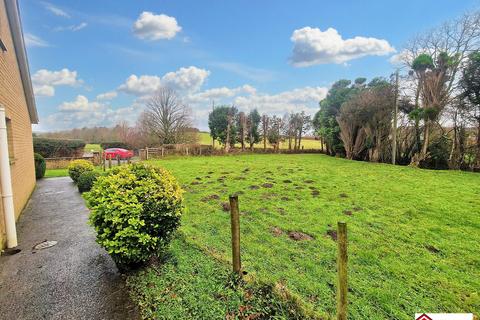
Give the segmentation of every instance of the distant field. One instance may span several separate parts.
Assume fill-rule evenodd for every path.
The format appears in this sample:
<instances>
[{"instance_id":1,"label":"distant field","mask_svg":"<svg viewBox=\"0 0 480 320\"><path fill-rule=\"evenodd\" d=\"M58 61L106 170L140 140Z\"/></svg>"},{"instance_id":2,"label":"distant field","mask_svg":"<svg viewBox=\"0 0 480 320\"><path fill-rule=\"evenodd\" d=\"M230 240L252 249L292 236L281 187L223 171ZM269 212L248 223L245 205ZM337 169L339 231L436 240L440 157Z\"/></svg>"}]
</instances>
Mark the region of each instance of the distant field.
<instances>
[{"instance_id":1,"label":"distant field","mask_svg":"<svg viewBox=\"0 0 480 320\"><path fill-rule=\"evenodd\" d=\"M306 149L320 149L321 145L319 140L315 140L310 138L311 139L302 139L302 143L301 145ZM211 138L209 133L207 132L200 132L200 143L206 145L212 145L212 138ZM282 142L280 146L281 149L288 149L288 141L284 142ZM263 148L263 140L261 143L255 144L255 147L259 148ZM221 148L221 147L217 140L215 143L215 147L217 148ZM272 148L272 147L268 142L267 144L267 148ZM240 147L240 144L235 145Z\"/></svg>"},{"instance_id":2,"label":"distant field","mask_svg":"<svg viewBox=\"0 0 480 320\"><path fill-rule=\"evenodd\" d=\"M95 151L100 152L102 149L100 145L101 144L86 144L84 148L84 152L89 153Z\"/></svg>"},{"instance_id":3,"label":"distant field","mask_svg":"<svg viewBox=\"0 0 480 320\"><path fill-rule=\"evenodd\" d=\"M480 312L480 174L455 171L430 171L397 166L351 161L320 155L242 155L237 156L199 157L168 159L149 162L164 167L173 173L185 188L187 212L182 219L181 230L187 241L201 248L213 256L226 261L230 261L230 226L229 213L223 209L229 194L239 192L241 220L242 264L249 275L267 283L280 284L299 297L303 304L322 314L333 316L335 311L336 265L336 223L341 220L347 221L349 238L349 319L412 319L415 312ZM297 241L299 235L305 238Z\"/></svg>"}]
</instances>

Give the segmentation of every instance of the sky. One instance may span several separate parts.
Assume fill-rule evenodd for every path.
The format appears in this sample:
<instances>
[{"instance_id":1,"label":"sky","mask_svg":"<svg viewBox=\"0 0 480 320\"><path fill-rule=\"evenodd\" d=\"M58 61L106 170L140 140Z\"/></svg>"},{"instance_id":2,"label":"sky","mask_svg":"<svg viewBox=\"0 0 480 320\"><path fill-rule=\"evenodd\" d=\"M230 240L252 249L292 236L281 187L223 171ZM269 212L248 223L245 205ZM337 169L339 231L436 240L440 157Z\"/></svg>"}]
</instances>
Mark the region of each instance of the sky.
<instances>
[{"instance_id":1,"label":"sky","mask_svg":"<svg viewBox=\"0 0 480 320\"><path fill-rule=\"evenodd\" d=\"M213 105L233 104L245 112L257 107L260 113L276 114L303 111L313 115L318 109L318 102L326 96L329 87L338 79L372 78L378 76L388 77L395 69L396 56L409 39L463 13L480 8L480 0L353 1L286 1L272 0L252 1L195 0L129 1L108 0L60 1L20 0L21 15L40 123L34 126L34 131L52 131L95 126L112 126L121 121L126 121L133 125L153 93L161 87L174 88L181 99L192 109L195 126L203 130L207 129L208 114Z\"/></svg>"}]
</instances>

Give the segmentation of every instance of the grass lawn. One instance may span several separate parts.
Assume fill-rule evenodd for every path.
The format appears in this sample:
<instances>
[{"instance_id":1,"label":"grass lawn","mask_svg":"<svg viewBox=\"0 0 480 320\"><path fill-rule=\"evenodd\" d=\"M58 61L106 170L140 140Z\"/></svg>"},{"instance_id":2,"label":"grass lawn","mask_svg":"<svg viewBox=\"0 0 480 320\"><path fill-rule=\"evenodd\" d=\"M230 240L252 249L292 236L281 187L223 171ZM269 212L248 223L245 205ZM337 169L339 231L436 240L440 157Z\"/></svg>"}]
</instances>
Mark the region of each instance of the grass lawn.
<instances>
[{"instance_id":1,"label":"grass lawn","mask_svg":"<svg viewBox=\"0 0 480 320\"><path fill-rule=\"evenodd\" d=\"M222 208L230 193L240 193L242 259L243 267L252 277L262 282L284 286L306 306L321 314L335 315L336 259L335 229L337 221L347 221L349 237L349 319L412 319L415 312L480 312L480 175L455 171L430 171L397 166L350 161L321 155L241 155L236 156L179 158L151 161L170 170L185 187L188 212L184 215L181 230L187 242L200 247L210 255L224 261L230 261L230 227L229 214ZM188 290L205 290L202 283L195 283ZM297 235L290 232L301 232L307 240L292 240ZM156 299L159 309L163 302Z\"/></svg>"},{"instance_id":2,"label":"grass lawn","mask_svg":"<svg viewBox=\"0 0 480 320\"><path fill-rule=\"evenodd\" d=\"M272 294L272 288L267 285L253 284L240 281L229 272L229 268L223 263L209 257L197 247L187 243L181 236L173 240L167 257L163 257L161 262L128 278L127 284L134 301L142 301L141 308L141 315L145 319L301 319L294 305L282 302L276 295Z\"/></svg>"},{"instance_id":3,"label":"grass lawn","mask_svg":"<svg viewBox=\"0 0 480 320\"><path fill-rule=\"evenodd\" d=\"M86 144L84 148L84 152L89 153L95 151L99 152L102 151L102 146L101 148L100 144Z\"/></svg>"},{"instance_id":4,"label":"grass lawn","mask_svg":"<svg viewBox=\"0 0 480 320\"><path fill-rule=\"evenodd\" d=\"M61 177L68 176L68 169L64 168L65 169L47 169L44 177L46 178Z\"/></svg>"},{"instance_id":5,"label":"grass lawn","mask_svg":"<svg viewBox=\"0 0 480 320\"><path fill-rule=\"evenodd\" d=\"M310 138L306 139L302 139L302 141L301 145L306 149L320 149L321 145L319 140L315 140ZM212 138L211 138L209 133L205 132L200 132L199 135L200 143L204 145L212 145ZM280 143L280 148L282 149L288 149L288 141ZM263 140L261 143L255 144L256 149L257 148L263 148ZM217 140L215 144L216 149L221 147ZM267 148L272 148L272 147L268 142L267 144ZM237 147L240 147L240 144L236 144Z\"/></svg>"}]
</instances>

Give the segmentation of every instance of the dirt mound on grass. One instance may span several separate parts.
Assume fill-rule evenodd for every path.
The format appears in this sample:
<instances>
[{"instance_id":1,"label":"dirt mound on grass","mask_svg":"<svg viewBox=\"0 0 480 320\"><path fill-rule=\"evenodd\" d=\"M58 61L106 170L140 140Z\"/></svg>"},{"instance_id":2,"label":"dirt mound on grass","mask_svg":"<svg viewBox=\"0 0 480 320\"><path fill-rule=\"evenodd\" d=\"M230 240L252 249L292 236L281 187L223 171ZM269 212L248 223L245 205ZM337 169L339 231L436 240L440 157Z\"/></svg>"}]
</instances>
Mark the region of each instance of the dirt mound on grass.
<instances>
[{"instance_id":1,"label":"dirt mound on grass","mask_svg":"<svg viewBox=\"0 0 480 320\"><path fill-rule=\"evenodd\" d=\"M267 188L272 188L273 186L273 184L271 183L265 183L261 185L262 187Z\"/></svg>"},{"instance_id":2,"label":"dirt mound on grass","mask_svg":"<svg viewBox=\"0 0 480 320\"><path fill-rule=\"evenodd\" d=\"M230 211L230 203L228 202L224 202L223 201L222 206L223 211L227 212Z\"/></svg>"},{"instance_id":3,"label":"dirt mound on grass","mask_svg":"<svg viewBox=\"0 0 480 320\"><path fill-rule=\"evenodd\" d=\"M256 190L260 188L259 186L255 185L251 185L249 188L249 189L254 190Z\"/></svg>"},{"instance_id":4,"label":"dirt mound on grass","mask_svg":"<svg viewBox=\"0 0 480 320\"><path fill-rule=\"evenodd\" d=\"M283 234L283 230L278 227L272 227L271 226L270 231L273 235L277 237Z\"/></svg>"},{"instance_id":5,"label":"dirt mound on grass","mask_svg":"<svg viewBox=\"0 0 480 320\"><path fill-rule=\"evenodd\" d=\"M336 241L337 239L337 232L335 230L330 229L329 231L328 229L326 233L332 240Z\"/></svg>"},{"instance_id":6,"label":"dirt mound on grass","mask_svg":"<svg viewBox=\"0 0 480 320\"><path fill-rule=\"evenodd\" d=\"M289 238L295 241L312 240L314 240L314 238L308 234L297 231L290 231L288 234Z\"/></svg>"},{"instance_id":7,"label":"dirt mound on grass","mask_svg":"<svg viewBox=\"0 0 480 320\"><path fill-rule=\"evenodd\" d=\"M201 199L202 202L207 202L211 200L217 200L221 198L216 194L211 194L213 195L207 196Z\"/></svg>"}]
</instances>

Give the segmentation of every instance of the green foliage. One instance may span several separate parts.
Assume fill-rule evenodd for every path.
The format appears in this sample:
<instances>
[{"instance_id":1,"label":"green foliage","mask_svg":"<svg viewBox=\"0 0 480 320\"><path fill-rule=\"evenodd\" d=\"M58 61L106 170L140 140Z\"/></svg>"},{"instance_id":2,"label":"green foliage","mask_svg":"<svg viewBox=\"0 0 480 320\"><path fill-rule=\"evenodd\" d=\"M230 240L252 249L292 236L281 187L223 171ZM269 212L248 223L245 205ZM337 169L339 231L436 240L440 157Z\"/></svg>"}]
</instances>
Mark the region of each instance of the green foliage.
<instances>
[{"instance_id":1,"label":"green foliage","mask_svg":"<svg viewBox=\"0 0 480 320\"><path fill-rule=\"evenodd\" d=\"M97 242L107 250L119 267L129 267L146 262L167 245L180 223L180 218L184 210L183 203L182 190L173 176L167 170L138 163L113 168L105 175L99 177L90 192L83 194L91 211L89 220L97 233Z\"/></svg>"},{"instance_id":2,"label":"green foliage","mask_svg":"<svg viewBox=\"0 0 480 320\"><path fill-rule=\"evenodd\" d=\"M426 159L420 164L422 168L434 169L439 170L445 170L449 169L449 165L448 161L450 152L450 147L448 138L445 136L443 136L438 139L430 143L428 149L428 155Z\"/></svg>"},{"instance_id":3,"label":"green foliage","mask_svg":"<svg viewBox=\"0 0 480 320\"><path fill-rule=\"evenodd\" d=\"M117 141L114 141L110 142L104 142L100 143L101 148L105 150L105 149L114 148L121 148L129 150L130 148L131 147L127 144L122 142Z\"/></svg>"},{"instance_id":4,"label":"green foliage","mask_svg":"<svg viewBox=\"0 0 480 320\"><path fill-rule=\"evenodd\" d=\"M99 177L100 173L96 171L86 171L82 173L81 173L78 179L77 184L78 189L80 193L86 192L90 191L93 185L97 179Z\"/></svg>"},{"instance_id":5,"label":"green foliage","mask_svg":"<svg viewBox=\"0 0 480 320\"><path fill-rule=\"evenodd\" d=\"M470 111L477 109L480 115L480 52L477 51L469 55L468 61L465 67L462 72L462 76L460 82L460 86L462 90L461 96L466 103L464 107Z\"/></svg>"},{"instance_id":6,"label":"green foliage","mask_svg":"<svg viewBox=\"0 0 480 320\"><path fill-rule=\"evenodd\" d=\"M81 159L77 160L71 161L68 167L68 173L72 180L76 183L77 183L79 178L81 174L87 171L94 171L95 168L94 168L93 164L89 161Z\"/></svg>"},{"instance_id":7,"label":"green foliage","mask_svg":"<svg viewBox=\"0 0 480 320\"><path fill-rule=\"evenodd\" d=\"M261 117L257 109L253 109L249 114L247 118L248 127L247 138L246 136L246 141L252 145L257 143L261 141L259 130L259 125L261 121Z\"/></svg>"},{"instance_id":8,"label":"green foliage","mask_svg":"<svg viewBox=\"0 0 480 320\"><path fill-rule=\"evenodd\" d=\"M230 144L233 145L235 144L237 129L236 125L234 120L238 110L234 107L224 106L218 106L220 107L215 107L213 111L209 113L208 123L211 137L225 145L227 141L227 127L230 122Z\"/></svg>"},{"instance_id":9,"label":"green foliage","mask_svg":"<svg viewBox=\"0 0 480 320\"><path fill-rule=\"evenodd\" d=\"M434 67L433 58L429 55L424 53L419 55L414 59L414 60L412 64L412 69L417 72L423 72Z\"/></svg>"},{"instance_id":10,"label":"green foliage","mask_svg":"<svg viewBox=\"0 0 480 320\"><path fill-rule=\"evenodd\" d=\"M44 157L37 153L34 153L35 172L36 178L36 179L40 179L44 177L46 170L46 162L44 158Z\"/></svg>"},{"instance_id":11,"label":"green foliage","mask_svg":"<svg viewBox=\"0 0 480 320\"><path fill-rule=\"evenodd\" d=\"M42 138L34 137L33 140L34 152L39 154L46 158L59 157L69 157L80 156L82 155L85 144L84 140L66 140L56 139Z\"/></svg>"}]
</instances>

